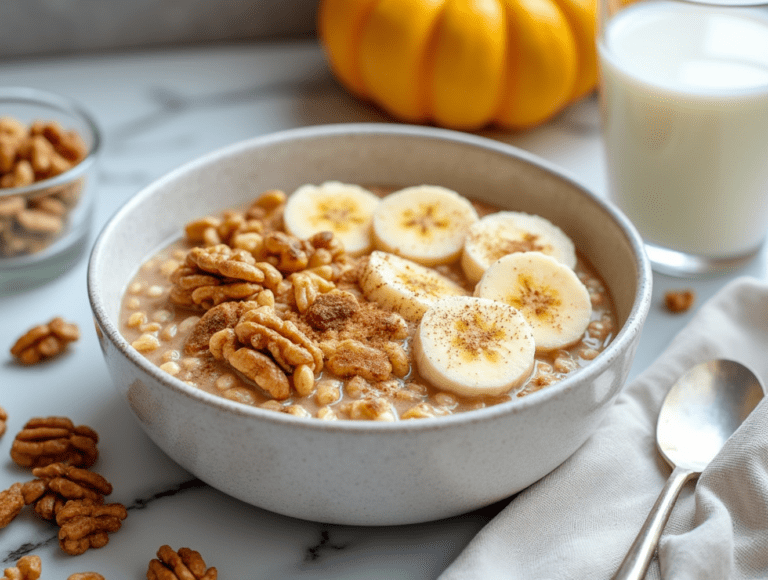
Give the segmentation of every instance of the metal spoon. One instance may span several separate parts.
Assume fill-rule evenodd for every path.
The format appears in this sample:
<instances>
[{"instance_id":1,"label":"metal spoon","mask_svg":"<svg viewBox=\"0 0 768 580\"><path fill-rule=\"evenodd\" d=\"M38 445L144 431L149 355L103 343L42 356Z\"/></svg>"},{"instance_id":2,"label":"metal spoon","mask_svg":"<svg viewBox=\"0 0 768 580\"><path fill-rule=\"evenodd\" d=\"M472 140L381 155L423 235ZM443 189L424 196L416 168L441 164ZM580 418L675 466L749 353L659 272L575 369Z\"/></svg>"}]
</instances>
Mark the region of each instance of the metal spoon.
<instances>
[{"instance_id":1,"label":"metal spoon","mask_svg":"<svg viewBox=\"0 0 768 580\"><path fill-rule=\"evenodd\" d=\"M673 469L670 476L613 580L638 580L644 577L674 503L683 486L689 480L698 477L730 437L764 396L764 388L752 371L738 362L721 359L699 364L691 368L672 386L663 403L657 422L657 444L662 455Z\"/></svg>"}]
</instances>

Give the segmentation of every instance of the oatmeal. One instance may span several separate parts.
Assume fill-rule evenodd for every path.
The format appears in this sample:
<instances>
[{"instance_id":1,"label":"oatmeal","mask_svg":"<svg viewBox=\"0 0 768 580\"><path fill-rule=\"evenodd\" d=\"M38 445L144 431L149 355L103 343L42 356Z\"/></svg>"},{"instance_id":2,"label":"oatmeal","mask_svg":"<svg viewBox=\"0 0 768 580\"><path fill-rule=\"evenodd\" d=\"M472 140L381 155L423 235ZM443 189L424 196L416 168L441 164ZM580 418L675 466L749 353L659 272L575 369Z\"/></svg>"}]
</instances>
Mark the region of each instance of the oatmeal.
<instances>
[{"instance_id":1,"label":"oatmeal","mask_svg":"<svg viewBox=\"0 0 768 580\"><path fill-rule=\"evenodd\" d=\"M313 191L302 188L306 211L297 211L294 199L275 189L262 193L248 208L203 217L185 226L185 236L148 259L127 286L121 312L122 333L133 347L165 372L197 388L247 405L323 420L349 419L394 420L442 416L493 405L543 389L593 361L615 336L615 317L605 285L559 229L524 214L500 211L431 185L408 189L415 197L388 204L402 214L379 215L381 205L371 204L370 193L387 200L389 191L330 182ZM421 318L452 301L472 310L470 317L444 316L446 336L427 342L418 338ZM503 255L528 249L534 259L506 266L501 280L516 280L515 284L494 283L492 272L507 260ZM475 244L471 252L455 251L458 222ZM508 368L498 383L484 383L503 358ZM477 292L507 287L519 293L486 297ZM474 304L495 303L482 321ZM483 220L492 216L493 234L483 234ZM356 245L353 253L345 251L345 239ZM321 196L330 192L343 206ZM508 364L524 350L527 358ZM482 337L484 349L475 348Z\"/></svg>"}]
</instances>

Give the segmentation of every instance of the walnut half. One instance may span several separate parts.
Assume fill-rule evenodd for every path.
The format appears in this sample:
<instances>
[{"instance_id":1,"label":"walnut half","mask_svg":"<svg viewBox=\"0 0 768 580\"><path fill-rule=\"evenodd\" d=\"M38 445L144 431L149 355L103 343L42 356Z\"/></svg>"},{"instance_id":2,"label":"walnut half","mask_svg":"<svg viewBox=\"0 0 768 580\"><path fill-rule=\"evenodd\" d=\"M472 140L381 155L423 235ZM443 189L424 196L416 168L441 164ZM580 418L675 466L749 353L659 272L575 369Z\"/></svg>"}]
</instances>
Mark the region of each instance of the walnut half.
<instances>
[{"instance_id":1,"label":"walnut half","mask_svg":"<svg viewBox=\"0 0 768 580\"><path fill-rule=\"evenodd\" d=\"M180 548L177 553L169 545L163 545L158 550L157 554L158 558L150 561L147 576L147 580L217 580L217 571L215 567L207 568L205 563L199 552L186 548Z\"/></svg>"},{"instance_id":2,"label":"walnut half","mask_svg":"<svg viewBox=\"0 0 768 580\"><path fill-rule=\"evenodd\" d=\"M46 324L35 326L17 340L9 352L20 362L27 365L35 364L59 354L64 351L69 343L78 340L80 334L77 325L64 321L61 317L56 317Z\"/></svg>"},{"instance_id":3,"label":"walnut half","mask_svg":"<svg viewBox=\"0 0 768 580\"><path fill-rule=\"evenodd\" d=\"M33 473L38 479L25 483L22 488L25 504L35 503L34 509L37 514L46 520L55 521L58 513L68 500L79 499L88 499L100 504L104 502L104 497L112 492L112 486L104 477L97 473L59 463L55 463L47 466L35 468Z\"/></svg>"},{"instance_id":4,"label":"walnut half","mask_svg":"<svg viewBox=\"0 0 768 580\"><path fill-rule=\"evenodd\" d=\"M109 540L108 534L118 531L127 515L126 507L117 503L103 505L87 499L81 500L71 500L66 503L56 516L56 522L60 527L58 536L61 549L71 555L79 555L91 548L100 548L106 545Z\"/></svg>"},{"instance_id":5,"label":"walnut half","mask_svg":"<svg viewBox=\"0 0 768 580\"><path fill-rule=\"evenodd\" d=\"M11 458L18 465L24 467L40 467L58 462L80 467L91 467L98 457L98 434L92 429L84 425L76 426L66 417L53 417L31 418L16 436L11 448Z\"/></svg>"},{"instance_id":6,"label":"walnut half","mask_svg":"<svg viewBox=\"0 0 768 580\"><path fill-rule=\"evenodd\" d=\"M42 565L39 557L35 555L28 555L22 557L16 562L16 566L4 569L4 574L0 580L37 580L40 578Z\"/></svg>"}]
</instances>

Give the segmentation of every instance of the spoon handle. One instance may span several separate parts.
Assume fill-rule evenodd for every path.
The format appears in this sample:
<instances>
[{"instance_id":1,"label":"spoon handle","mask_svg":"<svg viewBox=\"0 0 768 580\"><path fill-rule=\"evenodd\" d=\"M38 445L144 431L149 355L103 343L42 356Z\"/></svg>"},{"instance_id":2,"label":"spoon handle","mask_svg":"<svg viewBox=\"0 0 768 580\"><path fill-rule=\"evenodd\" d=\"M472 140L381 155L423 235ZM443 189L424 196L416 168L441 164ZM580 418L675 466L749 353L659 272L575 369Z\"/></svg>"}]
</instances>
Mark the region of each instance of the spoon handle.
<instances>
[{"instance_id":1,"label":"spoon handle","mask_svg":"<svg viewBox=\"0 0 768 580\"><path fill-rule=\"evenodd\" d=\"M675 467L665 485L620 567L612 580L639 580L643 579L675 502L684 484L699 473L690 469Z\"/></svg>"}]
</instances>

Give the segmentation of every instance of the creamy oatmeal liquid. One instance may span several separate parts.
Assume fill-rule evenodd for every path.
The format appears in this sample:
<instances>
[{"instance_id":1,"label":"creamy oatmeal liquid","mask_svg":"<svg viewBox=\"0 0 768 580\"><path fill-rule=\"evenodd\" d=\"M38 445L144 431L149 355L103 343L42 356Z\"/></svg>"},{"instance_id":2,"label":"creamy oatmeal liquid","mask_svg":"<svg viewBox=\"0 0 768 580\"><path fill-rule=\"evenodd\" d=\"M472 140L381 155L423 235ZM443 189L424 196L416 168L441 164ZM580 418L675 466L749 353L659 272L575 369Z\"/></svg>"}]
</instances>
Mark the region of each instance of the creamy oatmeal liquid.
<instances>
[{"instance_id":1,"label":"creamy oatmeal liquid","mask_svg":"<svg viewBox=\"0 0 768 580\"><path fill-rule=\"evenodd\" d=\"M685 3L641 2L623 10L609 21L599 51L601 64L604 132L611 196L634 223L648 243L685 253L712 258L735 257L757 249L768 227L768 21L743 14L724 14L720 11Z\"/></svg>"}]
</instances>

